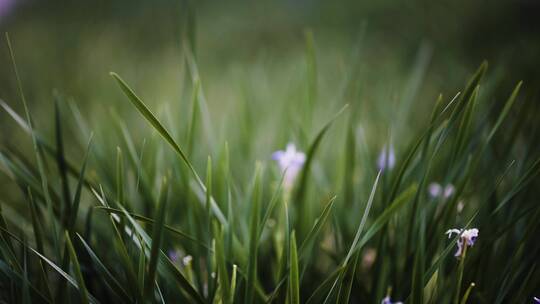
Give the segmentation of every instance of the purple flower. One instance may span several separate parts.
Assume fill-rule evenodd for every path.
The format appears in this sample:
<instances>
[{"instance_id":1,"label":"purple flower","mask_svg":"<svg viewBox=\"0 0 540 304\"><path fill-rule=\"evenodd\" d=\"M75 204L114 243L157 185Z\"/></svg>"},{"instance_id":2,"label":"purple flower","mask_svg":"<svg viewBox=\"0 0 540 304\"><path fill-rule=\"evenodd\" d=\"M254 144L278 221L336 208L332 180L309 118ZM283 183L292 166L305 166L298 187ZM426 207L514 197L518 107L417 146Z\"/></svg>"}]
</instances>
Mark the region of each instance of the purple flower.
<instances>
[{"instance_id":1,"label":"purple flower","mask_svg":"<svg viewBox=\"0 0 540 304\"><path fill-rule=\"evenodd\" d=\"M540 304L540 298L536 297L533 297L533 301L534 300L536 304Z\"/></svg>"},{"instance_id":2,"label":"purple flower","mask_svg":"<svg viewBox=\"0 0 540 304\"><path fill-rule=\"evenodd\" d=\"M455 187L451 184L447 184L444 188L441 184L434 182L428 186L428 191L431 197L434 198L443 197L446 199L453 195L455 191Z\"/></svg>"},{"instance_id":3,"label":"purple flower","mask_svg":"<svg viewBox=\"0 0 540 304\"><path fill-rule=\"evenodd\" d=\"M390 171L395 165L396 159L394 149L392 145L389 146L389 149L387 149L386 144L381 151L378 157L377 162L378 169L383 172L387 167Z\"/></svg>"},{"instance_id":4,"label":"purple flower","mask_svg":"<svg viewBox=\"0 0 540 304\"><path fill-rule=\"evenodd\" d=\"M461 257L463 253L464 247L467 246L472 247L474 244L478 236L479 232L479 230L475 228L471 228L473 229L462 230L464 229L452 229L448 230L445 234L447 234L450 239L454 233L458 235L459 235L459 239L457 241L458 249L455 254L456 257Z\"/></svg>"},{"instance_id":5,"label":"purple flower","mask_svg":"<svg viewBox=\"0 0 540 304\"><path fill-rule=\"evenodd\" d=\"M438 183L434 183L436 182L432 183L428 186L428 191L431 197L434 198L439 197L441 194L443 190L441 185Z\"/></svg>"},{"instance_id":6,"label":"purple flower","mask_svg":"<svg viewBox=\"0 0 540 304\"><path fill-rule=\"evenodd\" d=\"M10 12L13 7L14 7L15 3L15 1L13 0L0 0L0 19L1 21L2 17L7 16Z\"/></svg>"},{"instance_id":7,"label":"purple flower","mask_svg":"<svg viewBox=\"0 0 540 304\"><path fill-rule=\"evenodd\" d=\"M178 250L172 250L172 249L168 251L168 256L170 260L174 263L178 262L179 258L180 258L180 254L179 254Z\"/></svg>"},{"instance_id":8,"label":"purple flower","mask_svg":"<svg viewBox=\"0 0 540 304\"><path fill-rule=\"evenodd\" d=\"M297 151L296 146L292 143L288 143L285 151L281 150L277 151L272 154L272 159L277 161L278 165L280 168L281 172L285 174L283 183L285 188L290 189L294 183L297 176L304 164L306 159L306 157L304 153L300 151Z\"/></svg>"},{"instance_id":9,"label":"purple flower","mask_svg":"<svg viewBox=\"0 0 540 304\"><path fill-rule=\"evenodd\" d=\"M386 296L381 302L381 304L402 304L404 303L400 301L396 302L392 302L390 296Z\"/></svg>"}]
</instances>

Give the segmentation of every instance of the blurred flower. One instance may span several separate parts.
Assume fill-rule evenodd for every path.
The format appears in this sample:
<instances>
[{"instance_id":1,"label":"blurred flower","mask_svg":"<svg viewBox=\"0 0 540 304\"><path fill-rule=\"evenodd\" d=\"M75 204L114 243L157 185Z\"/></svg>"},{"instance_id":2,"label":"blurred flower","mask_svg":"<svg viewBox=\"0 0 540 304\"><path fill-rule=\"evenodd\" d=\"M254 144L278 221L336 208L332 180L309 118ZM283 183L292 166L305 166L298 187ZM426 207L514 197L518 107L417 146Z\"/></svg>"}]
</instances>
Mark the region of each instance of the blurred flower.
<instances>
[{"instance_id":1,"label":"blurred flower","mask_svg":"<svg viewBox=\"0 0 540 304\"><path fill-rule=\"evenodd\" d=\"M436 198L436 197L440 196L441 192L442 192L442 188L440 184L433 182L435 183L431 183L428 187L428 191L430 195L432 198Z\"/></svg>"},{"instance_id":2,"label":"blurred flower","mask_svg":"<svg viewBox=\"0 0 540 304\"><path fill-rule=\"evenodd\" d=\"M447 184L444 190L444 194L443 194L445 198L450 198L448 197L452 196L455 191L455 187L451 184Z\"/></svg>"},{"instance_id":3,"label":"blurred flower","mask_svg":"<svg viewBox=\"0 0 540 304\"><path fill-rule=\"evenodd\" d=\"M372 248L367 248L363 254L362 259L362 268L367 269L371 268L375 260L376 256L376 250Z\"/></svg>"},{"instance_id":4,"label":"blurred flower","mask_svg":"<svg viewBox=\"0 0 540 304\"><path fill-rule=\"evenodd\" d=\"M191 262L193 258L191 255L186 255L182 260L183 265L186 266L190 265Z\"/></svg>"},{"instance_id":5,"label":"blurred flower","mask_svg":"<svg viewBox=\"0 0 540 304\"><path fill-rule=\"evenodd\" d=\"M0 19L1 21L2 17L6 16L9 14L11 10L14 6L16 1L14 0L0 0Z\"/></svg>"},{"instance_id":6,"label":"blurred flower","mask_svg":"<svg viewBox=\"0 0 540 304\"><path fill-rule=\"evenodd\" d=\"M306 157L304 153L300 151L298 151L293 143L288 143L285 151L277 151L272 154L272 159L277 161L280 168L281 172L285 174L283 183L285 188L289 189L292 187L297 176L304 164Z\"/></svg>"},{"instance_id":7,"label":"blurred flower","mask_svg":"<svg viewBox=\"0 0 540 304\"><path fill-rule=\"evenodd\" d=\"M540 298L536 297L533 297L533 301L534 300L536 304L540 304Z\"/></svg>"},{"instance_id":8,"label":"blurred flower","mask_svg":"<svg viewBox=\"0 0 540 304\"><path fill-rule=\"evenodd\" d=\"M169 250L167 256L168 254L169 259L174 263L177 263L179 260L180 256L180 252L177 250L171 250L173 249Z\"/></svg>"},{"instance_id":9,"label":"blurred flower","mask_svg":"<svg viewBox=\"0 0 540 304\"><path fill-rule=\"evenodd\" d=\"M455 191L455 187L451 184L447 184L444 188L439 183L433 182L428 187L428 191L430 195L432 198L436 198L442 196L446 199L453 195Z\"/></svg>"},{"instance_id":10,"label":"blurred flower","mask_svg":"<svg viewBox=\"0 0 540 304\"><path fill-rule=\"evenodd\" d=\"M396 302L392 302L390 296L387 296L382 300L381 304L402 304L404 303L400 301Z\"/></svg>"},{"instance_id":11,"label":"blurred flower","mask_svg":"<svg viewBox=\"0 0 540 304\"><path fill-rule=\"evenodd\" d=\"M377 165L379 170L384 171L387 167L390 171L395 165L395 160L396 162L394 149L392 145L389 146L388 150L386 144L381 151L378 157L377 161Z\"/></svg>"},{"instance_id":12,"label":"blurred flower","mask_svg":"<svg viewBox=\"0 0 540 304\"><path fill-rule=\"evenodd\" d=\"M464 207L464 205L463 201L459 201L456 207L457 212L460 213L461 213Z\"/></svg>"},{"instance_id":13,"label":"blurred flower","mask_svg":"<svg viewBox=\"0 0 540 304\"><path fill-rule=\"evenodd\" d=\"M459 229L452 229L448 230L445 234L447 234L449 238L451 238L453 233L459 235L459 239L457 241L458 249L456 253L455 254L456 257L461 257L463 253L464 247L465 246L473 246L478 236L479 232L479 230L475 228L471 229L466 229L468 230Z\"/></svg>"}]
</instances>

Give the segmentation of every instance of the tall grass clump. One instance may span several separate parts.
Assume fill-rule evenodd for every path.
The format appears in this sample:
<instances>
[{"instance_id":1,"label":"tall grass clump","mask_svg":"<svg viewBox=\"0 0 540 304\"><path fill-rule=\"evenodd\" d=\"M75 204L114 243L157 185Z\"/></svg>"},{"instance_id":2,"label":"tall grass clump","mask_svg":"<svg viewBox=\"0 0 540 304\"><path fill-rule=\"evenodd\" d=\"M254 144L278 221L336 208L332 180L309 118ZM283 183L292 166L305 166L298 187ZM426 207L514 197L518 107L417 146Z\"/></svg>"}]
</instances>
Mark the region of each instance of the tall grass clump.
<instances>
[{"instance_id":1,"label":"tall grass clump","mask_svg":"<svg viewBox=\"0 0 540 304\"><path fill-rule=\"evenodd\" d=\"M118 87L107 95L132 106L133 112L112 110L92 124L74 102L55 92L50 103L51 114L40 118L50 125L37 124L17 68L15 47L5 36L20 100L0 101L5 114L26 134L29 145L15 146L8 140L0 148L0 170L11 181L0 189L17 195L0 196L0 300L4 303L142 303L146 302L193 303L530 303L538 290L540 275L537 265L540 254L538 188L539 152L527 141L529 112L535 108L522 93L521 81L503 99L492 92L495 84L486 79L487 63L482 63L458 93L437 96L430 114L415 104L414 87L422 84L416 72L401 104L389 108L393 118L380 133L366 125L370 113L362 113L364 100L347 99L350 82L335 90L335 101L324 103L322 99L313 34L307 31L305 72L295 104L276 100L271 103L237 101L229 111L208 103L192 47L183 48L189 96L175 105L167 105L158 110L154 103L143 100L129 79L111 71L111 83ZM404 127L412 119L416 127ZM349 82L356 81L351 71Z\"/></svg>"}]
</instances>

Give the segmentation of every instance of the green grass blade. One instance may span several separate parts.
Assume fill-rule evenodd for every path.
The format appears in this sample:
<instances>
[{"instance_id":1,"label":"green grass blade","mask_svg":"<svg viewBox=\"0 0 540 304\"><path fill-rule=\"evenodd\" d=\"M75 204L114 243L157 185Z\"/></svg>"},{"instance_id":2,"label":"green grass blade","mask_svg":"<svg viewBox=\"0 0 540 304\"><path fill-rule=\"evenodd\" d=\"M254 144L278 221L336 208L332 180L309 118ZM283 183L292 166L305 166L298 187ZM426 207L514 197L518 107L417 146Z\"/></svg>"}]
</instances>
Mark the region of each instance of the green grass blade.
<instances>
[{"instance_id":1,"label":"green grass blade","mask_svg":"<svg viewBox=\"0 0 540 304\"><path fill-rule=\"evenodd\" d=\"M250 217L249 236L249 247L246 284L244 302L247 304L253 303L257 275L258 242L259 230L260 208L262 193L262 169L259 163L256 168L255 173L254 184Z\"/></svg>"},{"instance_id":2,"label":"green grass blade","mask_svg":"<svg viewBox=\"0 0 540 304\"><path fill-rule=\"evenodd\" d=\"M300 304L300 291L299 272L298 257L297 252L295 232L294 231L291 233L290 250L290 261L289 284L289 288L290 302L288 303L295 304Z\"/></svg>"},{"instance_id":3,"label":"green grass blade","mask_svg":"<svg viewBox=\"0 0 540 304\"><path fill-rule=\"evenodd\" d=\"M81 303L85 304L89 303L88 292L84 280L81 270L78 258L72 243L69 235L67 230L64 235L72 265L74 270L76 279L78 283L81 299L80 297Z\"/></svg>"},{"instance_id":4,"label":"green grass blade","mask_svg":"<svg viewBox=\"0 0 540 304\"><path fill-rule=\"evenodd\" d=\"M193 175L198 185L203 192L206 192L206 188L200 177L184 152L165 128L143 102L123 80L115 73L111 72L111 76L115 79L124 93L141 114L158 132L167 142L180 157L187 166ZM228 224L226 219L216 202L212 198L212 209L215 215L222 224Z\"/></svg>"},{"instance_id":5,"label":"green grass blade","mask_svg":"<svg viewBox=\"0 0 540 304\"><path fill-rule=\"evenodd\" d=\"M154 296L153 288L155 285L156 273L161 243L163 238L165 218L167 208L168 194L168 181L164 177L161 186L159 203L156 215L155 224L153 228L150 255L148 266L148 272L146 278L146 284L144 292L144 298L153 302Z\"/></svg>"}]
</instances>

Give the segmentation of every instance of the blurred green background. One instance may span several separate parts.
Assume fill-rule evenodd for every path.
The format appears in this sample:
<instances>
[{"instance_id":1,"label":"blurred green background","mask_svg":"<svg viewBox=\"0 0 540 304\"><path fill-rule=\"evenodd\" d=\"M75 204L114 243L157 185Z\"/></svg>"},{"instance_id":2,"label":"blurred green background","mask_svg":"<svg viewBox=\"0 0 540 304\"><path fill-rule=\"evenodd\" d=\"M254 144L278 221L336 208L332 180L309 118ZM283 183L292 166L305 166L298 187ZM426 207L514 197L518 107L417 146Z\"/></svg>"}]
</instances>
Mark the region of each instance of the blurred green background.
<instances>
[{"instance_id":1,"label":"blurred green background","mask_svg":"<svg viewBox=\"0 0 540 304\"><path fill-rule=\"evenodd\" d=\"M158 115L176 123L170 125L186 126L189 119L189 103L192 85L184 54L183 38L190 35L212 124L213 140L208 137L209 147L199 146L200 152L193 156L199 165L227 139L233 146L242 144L242 140L256 138L256 142L243 145L235 162L268 158L269 152L281 147L287 140L296 140L304 147L315 130L345 103L349 103L364 131L372 152L378 151L389 135L404 143L410 131L423 126L439 93L449 98L462 88L465 80L483 60L488 60L490 68L485 85L494 98L487 104L496 108L504 101L517 81L524 80L525 100L536 104L540 78L540 18L540 1L318 1L314 0L250 1L34 1L2 0L1 32L10 32L25 92L38 127L45 133L52 128L53 89L65 100L76 103L93 131L111 133L111 125L103 121L114 110L135 130L148 130L109 76L110 70L119 73ZM21 114L22 110L6 44L2 43L0 50L0 97ZM3 111L0 115L1 141L20 150L31 142ZM311 56L306 50L312 36L314 61L317 69L316 88L310 94L307 66ZM312 125L298 122L310 108L305 102L312 93L317 104ZM525 142L534 142L537 135L532 130ZM65 137L85 140L77 131ZM68 149L80 152L83 145L68 145ZM107 154L113 155L117 143L113 141ZM294 128L277 128L275 124L290 125ZM185 130L173 130L177 135Z\"/></svg>"}]
</instances>

